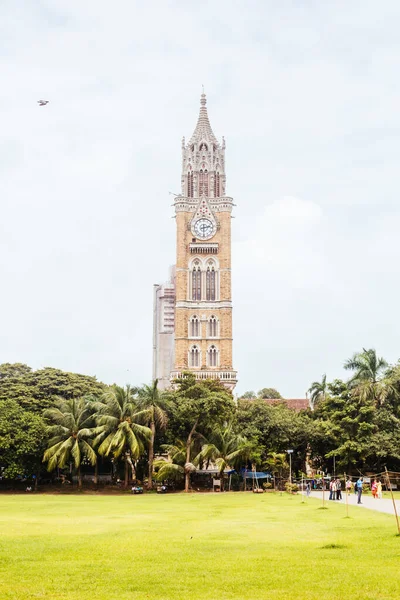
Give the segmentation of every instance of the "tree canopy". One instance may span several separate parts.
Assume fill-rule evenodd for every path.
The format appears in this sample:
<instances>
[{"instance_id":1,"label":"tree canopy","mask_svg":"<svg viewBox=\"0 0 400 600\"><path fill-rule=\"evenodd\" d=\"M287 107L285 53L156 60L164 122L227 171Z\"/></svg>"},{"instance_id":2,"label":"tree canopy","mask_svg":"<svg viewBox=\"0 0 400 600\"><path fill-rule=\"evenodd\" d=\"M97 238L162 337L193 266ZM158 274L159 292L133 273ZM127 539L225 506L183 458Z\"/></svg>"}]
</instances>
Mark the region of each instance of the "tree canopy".
<instances>
[{"instance_id":1,"label":"tree canopy","mask_svg":"<svg viewBox=\"0 0 400 600\"><path fill-rule=\"evenodd\" d=\"M282 474L287 472L287 450L292 448L292 472L304 471L306 466L329 473L335 468L350 473L389 470L400 471L400 362L391 366L372 349L363 349L344 362L350 379L328 381L326 375L310 384L310 408L296 412L283 401L270 405L265 398L280 398L279 391L264 387L256 396L251 390L235 401L231 393L217 379L198 380L190 371L177 379L170 390L160 393L156 382L138 387L107 386L91 376L66 372L53 368L34 370L22 363L0 365L0 474L3 479L21 479L43 473L42 457L50 468L66 469L74 466L79 479L81 463L96 468L97 462L108 463L112 473L119 477L125 468L125 484L130 477L146 479L150 488L154 474L158 480L168 476L176 481L185 480L185 490L189 489L192 474L199 465L210 462L221 472L228 467L258 467Z\"/></svg>"}]
</instances>

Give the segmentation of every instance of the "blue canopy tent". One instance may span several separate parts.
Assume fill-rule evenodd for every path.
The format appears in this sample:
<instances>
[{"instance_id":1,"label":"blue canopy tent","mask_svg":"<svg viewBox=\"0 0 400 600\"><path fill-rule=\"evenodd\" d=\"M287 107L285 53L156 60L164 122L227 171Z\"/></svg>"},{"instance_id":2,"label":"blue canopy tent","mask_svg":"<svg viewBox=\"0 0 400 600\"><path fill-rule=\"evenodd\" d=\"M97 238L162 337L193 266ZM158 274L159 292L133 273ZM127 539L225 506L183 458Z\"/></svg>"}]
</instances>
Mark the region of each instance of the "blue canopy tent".
<instances>
[{"instance_id":1,"label":"blue canopy tent","mask_svg":"<svg viewBox=\"0 0 400 600\"><path fill-rule=\"evenodd\" d=\"M246 478L247 479L265 479L270 478L272 477L270 473L253 471L242 469L241 473L242 477Z\"/></svg>"},{"instance_id":2,"label":"blue canopy tent","mask_svg":"<svg viewBox=\"0 0 400 600\"><path fill-rule=\"evenodd\" d=\"M246 480L251 480L253 484L253 492L260 492L264 491L260 487L258 481L262 479L268 479L272 477L270 473L264 472L259 472L246 469L242 469L241 472L244 482L244 489L246 492Z\"/></svg>"},{"instance_id":3,"label":"blue canopy tent","mask_svg":"<svg viewBox=\"0 0 400 600\"><path fill-rule=\"evenodd\" d=\"M218 469L214 468L209 468L211 469L198 469L197 468L196 473L201 474L211 474L209 475L218 474L220 471ZM224 474L228 474L228 475L233 473L236 471L233 469L225 469L224 472Z\"/></svg>"}]
</instances>

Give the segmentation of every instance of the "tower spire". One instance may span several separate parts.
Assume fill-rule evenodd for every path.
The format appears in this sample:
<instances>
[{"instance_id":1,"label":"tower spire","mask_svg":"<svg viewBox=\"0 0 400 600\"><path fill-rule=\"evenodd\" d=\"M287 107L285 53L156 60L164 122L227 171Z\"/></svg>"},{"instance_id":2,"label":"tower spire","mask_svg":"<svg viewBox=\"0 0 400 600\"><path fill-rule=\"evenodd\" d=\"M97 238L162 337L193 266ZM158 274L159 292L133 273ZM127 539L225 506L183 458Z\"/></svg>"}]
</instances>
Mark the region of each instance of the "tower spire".
<instances>
[{"instance_id":1,"label":"tower spire","mask_svg":"<svg viewBox=\"0 0 400 600\"><path fill-rule=\"evenodd\" d=\"M206 95L204 92L204 86L202 86L203 89L200 100L200 110L198 119L196 127L190 139L189 144L191 144L203 140L207 140L219 146L216 136L214 134L210 123L206 106Z\"/></svg>"}]
</instances>

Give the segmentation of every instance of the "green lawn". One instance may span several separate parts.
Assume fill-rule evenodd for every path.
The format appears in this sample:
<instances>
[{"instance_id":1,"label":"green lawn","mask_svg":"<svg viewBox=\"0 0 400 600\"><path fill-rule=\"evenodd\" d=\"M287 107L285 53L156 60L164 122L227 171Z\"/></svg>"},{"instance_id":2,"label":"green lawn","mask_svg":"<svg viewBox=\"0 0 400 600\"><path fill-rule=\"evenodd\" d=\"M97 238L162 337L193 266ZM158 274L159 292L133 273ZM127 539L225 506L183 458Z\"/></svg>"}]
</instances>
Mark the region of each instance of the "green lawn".
<instances>
[{"instance_id":1,"label":"green lawn","mask_svg":"<svg viewBox=\"0 0 400 600\"><path fill-rule=\"evenodd\" d=\"M351 518L345 519L345 506L330 504L328 510L319 510L320 502L312 498L305 504L300 496L241 493L217 494L125 496L69 495L5 495L0 497L0 595L2 599L28 600L33 599L116 600L135 599L184 600L251 599L266 598L300 600L350 598L397 599L400 595L400 537L396 537L394 517L350 506Z\"/></svg>"}]
</instances>

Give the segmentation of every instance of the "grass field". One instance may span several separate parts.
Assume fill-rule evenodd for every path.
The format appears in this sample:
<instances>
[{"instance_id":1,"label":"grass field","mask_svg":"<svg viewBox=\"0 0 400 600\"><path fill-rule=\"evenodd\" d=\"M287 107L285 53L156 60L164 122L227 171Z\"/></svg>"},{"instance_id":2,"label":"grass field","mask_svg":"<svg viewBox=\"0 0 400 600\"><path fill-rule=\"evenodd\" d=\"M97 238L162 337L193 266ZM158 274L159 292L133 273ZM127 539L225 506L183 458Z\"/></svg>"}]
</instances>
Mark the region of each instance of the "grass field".
<instances>
[{"instance_id":1,"label":"grass field","mask_svg":"<svg viewBox=\"0 0 400 600\"><path fill-rule=\"evenodd\" d=\"M397 535L393 517L351 506L351 518L346 519L343 505L329 505L328 510L320 510L320 502L311 499L304 504L300 496L241 493L218 494L123 496L6 495L0 497L0 566L2 599L107 600L157 599L162 600L246 599L267 598L301 600L349 598L398 599L400 594L400 539Z\"/></svg>"}]
</instances>

